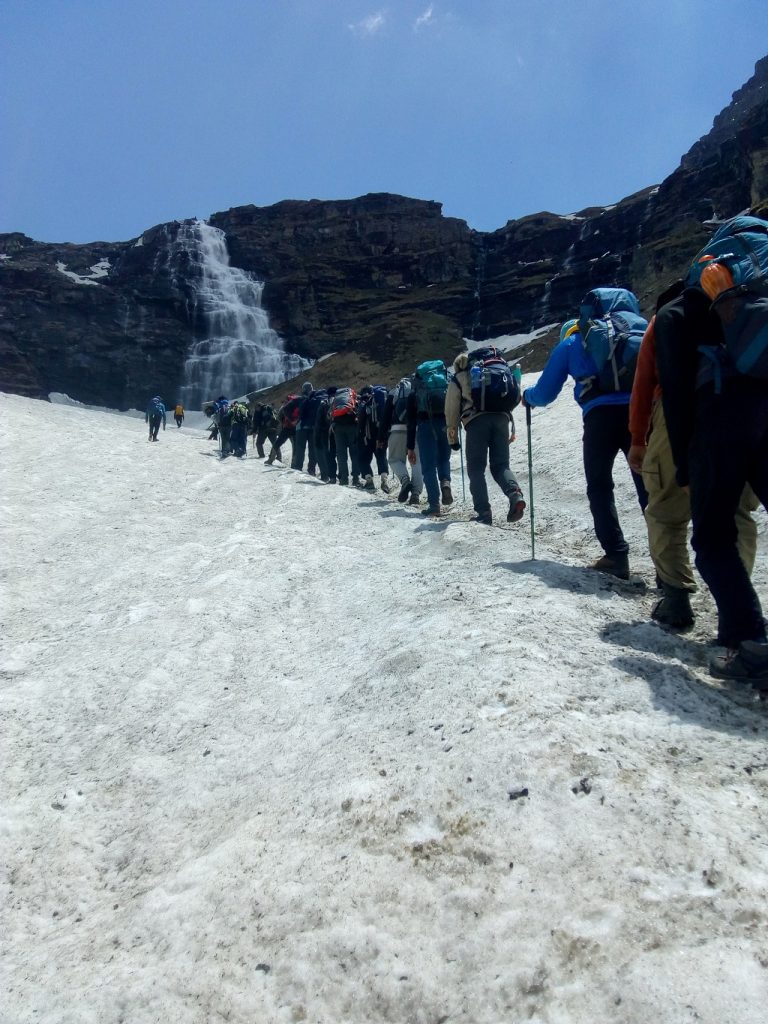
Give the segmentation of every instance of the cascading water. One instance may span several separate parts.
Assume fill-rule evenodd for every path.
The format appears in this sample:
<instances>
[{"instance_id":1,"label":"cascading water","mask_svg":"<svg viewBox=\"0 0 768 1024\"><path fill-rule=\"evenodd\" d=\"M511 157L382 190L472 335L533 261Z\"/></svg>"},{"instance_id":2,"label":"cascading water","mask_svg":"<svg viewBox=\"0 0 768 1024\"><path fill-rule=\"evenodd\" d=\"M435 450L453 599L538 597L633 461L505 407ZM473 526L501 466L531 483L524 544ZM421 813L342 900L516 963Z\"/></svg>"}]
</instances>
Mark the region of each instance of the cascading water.
<instances>
[{"instance_id":1,"label":"cascading water","mask_svg":"<svg viewBox=\"0 0 768 1024\"><path fill-rule=\"evenodd\" d=\"M182 391L184 404L189 410L200 409L205 402L224 394L231 398L276 385L312 366L310 361L285 351L282 339L269 325L268 316L261 303L263 283L254 279L244 270L230 266L224 233L206 222L198 220L180 225L170 262L176 271L177 287L183 274L186 291L191 293L190 312L196 325L204 327L205 337L193 345L185 363L185 379Z\"/></svg>"}]
</instances>

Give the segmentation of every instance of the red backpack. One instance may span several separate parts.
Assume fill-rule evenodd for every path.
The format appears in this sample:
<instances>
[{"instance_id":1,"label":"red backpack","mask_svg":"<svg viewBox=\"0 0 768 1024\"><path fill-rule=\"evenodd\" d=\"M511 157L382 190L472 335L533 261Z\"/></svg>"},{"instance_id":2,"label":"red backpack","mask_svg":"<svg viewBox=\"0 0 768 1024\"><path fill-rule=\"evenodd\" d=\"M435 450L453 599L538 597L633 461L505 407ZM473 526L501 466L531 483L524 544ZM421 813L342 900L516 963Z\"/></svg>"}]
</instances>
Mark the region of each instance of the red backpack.
<instances>
[{"instance_id":1,"label":"red backpack","mask_svg":"<svg viewBox=\"0 0 768 1024\"><path fill-rule=\"evenodd\" d=\"M357 408L357 395L355 389L348 387L344 387L337 390L331 401L331 415L332 419L336 419L350 415L355 416Z\"/></svg>"},{"instance_id":2,"label":"red backpack","mask_svg":"<svg viewBox=\"0 0 768 1024\"><path fill-rule=\"evenodd\" d=\"M286 428L293 428L297 425L300 415L301 410L298 395L288 395L281 411L281 425Z\"/></svg>"}]
</instances>

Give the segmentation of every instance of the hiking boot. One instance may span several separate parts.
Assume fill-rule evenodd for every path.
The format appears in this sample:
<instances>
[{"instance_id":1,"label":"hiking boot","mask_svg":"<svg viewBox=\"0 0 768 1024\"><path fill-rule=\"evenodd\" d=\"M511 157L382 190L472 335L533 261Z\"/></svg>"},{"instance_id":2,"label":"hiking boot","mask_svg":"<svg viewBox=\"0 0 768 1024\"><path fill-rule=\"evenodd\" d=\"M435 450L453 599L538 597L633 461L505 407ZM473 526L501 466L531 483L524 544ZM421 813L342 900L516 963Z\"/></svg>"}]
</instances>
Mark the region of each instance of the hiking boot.
<instances>
[{"instance_id":1,"label":"hiking boot","mask_svg":"<svg viewBox=\"0 0 768 1024\"><path fill-rule=\"evenodd\" d=\"M588 566L588 568L611 575L619 579L625 580L629 580L629 566L627 553L618 553L614 555L604 555Z\"/></svg>"},{"instance_id":2,"label":"hiking boot","mask_svg":"<svg viewBox=\"0 0 768 1024\"><path fill-rule=\"evenodd\" d=\"M388 478L388 474L382 472L380 479L380 486L383 493L388 494L391 492L391 489Z\"/></svg>"},{"instance_id":3,"label":"hiking boot","mask_svg":"<svg viewBox=\"0 0 768 1024\"><path fill-rule=\"evenodd\" d=\"M411 492L412 484L410 480L406 480L406 481L402 483L401 488L398 495L398 502L402 503L406 502Z\"/></svg>"},{"instance_id":4,"label":"hiking boot","mask_svg":"<svg viewBox=\"0 0 768 1024\"><path fill-rule=\"evenodd\" d=\"M695 619L690 602L690 593L686 590L662 583L662 591L664 595L661 600L655 604L651 613L651 619L671 629L685 629L691 627L694 623Z\"/></svg>"},{"instance_id":5,"label":"hiking boot","mask_svg":"<svg viewBox=\"0 0 768 1024\"><path fill-rule=\"evenodd\" d=\"M357 487L362 487L360 479L361 478L357 475L353 475L352 480L352 486Z\"/></svg>"},{"instance_id":6,"label":"hiking boot","mask_svg":"<svg viewBox=\"0 0 768 1024\"><path fill-rule=\"evenodd\" d=\"M486 525L488 526L492 525L492 515L491 511L482 513L478 513L475 517L473 517L472 521L482 525Z\"/></svg>"},{"instance_id":7,"label":"hiking boot","mask_svg":"<svg viewBox=\"0 0 768 1024\"><path fill-rule=\"evenodd\" d=\"M768 692L768 643L748 640L741 643L738 649L730 649L725 655L714 657L710 662L710 673L716 678L749 683L762 692Z\"/></svg>"},{"instance_id":8,"label":"hiking boot","mask_svg":"<svg viewBox=\"0 0 768 1024\"><path fill-rule=\"evenodd\" d=\"M332 476L328 478L328 483L333 485L337 484L337 478L333 476Z\"/></svg>"},{"instance_id":9,"label":"hiking boot","mask_svg":"<svg viewBox=\"0 0 768 1024\"><path fill-rule=\"evenodd\" d=\"M441 516L441 509L439 505L437 506L428 505L425 509L421 510L421 515L424 516L437 517Z\"/></svg>"},{"instance_id":10,"label":"hiking boot","mask_svg":"<svg viewBox=\"0 0 768 1024\"><path fill-rule=\"evenodd\" d=\"M329 478L326 476L322 476L322 475L318 478L322 481L320 482L329 483Z\"/></svg>"},{"instance_id":11,"label":"hiking boot","mask_svg":"<svg viewBox=\"0 0 768 1024\"><path fill-rule=\"evenodd\" d=\"M368 491L375 491L376 489L373 479L372 475L367 475L365 478L364 489Z\"/></svg>"},{"instance_id":12,"label":"hiking boot","mask_svg":"<svg viewBox=\"0 0 768 1024\"><path fill-rule=\"evenodd\" d=\"M507 522L517 522L523 517L526 505L521 492L518 489L509 495L509 508L507 518Z\"/></svg>"},{"instance_id":13,"label":"hiking boot","mask_svg":"<svg viewBox=\"0 0 768 1024\"><path fill-rule=\"evenodd\" d=\"M269 454L271 455L265 460L265 464L267 465L271 465L275 462L274 461L275 458L273 454Z\"/></svg>"},{"instance_id":14,"label":"hiking boot","mask_svg":"<svg viewBox=\"0 0 768 1024\"><path fill-rule=\"evenodd\" d=\"M420 503L420 496L416 494L411 494L411 495L408 501L408 506L418 506Z\"/></svg>"},{"instance_id":15,"label":"hiking boot","mask_svg":"<svg viewBox=\"0 0 768 1024\"><path fill-rule=\"evenodd\" d=\"M443 505L451 505L454 501L449 480L445 480L441 482L441 500Z\"/></svg>"}]
</instances>

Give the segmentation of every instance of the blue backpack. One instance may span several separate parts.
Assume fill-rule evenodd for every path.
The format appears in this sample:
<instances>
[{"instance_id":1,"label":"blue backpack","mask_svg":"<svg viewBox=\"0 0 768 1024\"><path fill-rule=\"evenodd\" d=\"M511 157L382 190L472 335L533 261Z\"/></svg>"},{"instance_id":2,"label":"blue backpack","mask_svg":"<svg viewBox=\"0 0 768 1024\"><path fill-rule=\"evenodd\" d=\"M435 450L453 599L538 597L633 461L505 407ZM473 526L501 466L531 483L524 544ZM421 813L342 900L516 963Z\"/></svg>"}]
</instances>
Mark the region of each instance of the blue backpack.
<instances>
[{"instance_id":1,"label":"blue backpack","mask_svg":"<svg viewBox=\"0 0 768 1024\"><path fill-rule=\"evenodd\" d=\"M472 402L476 412L498 412L511 413L521 400L520 387L514 372L495 347L488 347L474 351L470 358L469 369Z\"/></svg>"},{"instance_id":2,"label":"blue backpack","mask_svg":"<svg viewBox=\"0 0 768 1024\"><path fill-rule=\"evenodd\" d=\"M387 388L382 385L374 385L372 399L370 410L370 416L372 424L378 428L382 426L384 418L384 410L388 394Z\"/></svg>"},{"instance_id":3,"label":"blue backpack","mask_svg":"<svg viewBox=\"0 0 768 1024\"><path fill-rule=\"evenodd\" d=\"M147 410L149 417L162 417L165 413L165 408L163 402L157 397L151 400Z\"/></svg>"},{"instance_id":4,"label":"blue backpack","mask_svg":"<svg viewBox=\"0 0 768 1024\"><path fill-rule=\"evenodd\" d=\"M446 368L442 360L432 360L421 363L416 369L413 380L413 389L416 393L419 412L431 415L436 415L444 413L448 381Z\"/></svg>"},{"instance_id":5,"label":"blue backpack","mask_svg":"<svg viewBox=\"0 0 768 1024\"><path fill-rule=\"evenodd\" d=\"M631 291L621 288L597 288L589 292L581 302L578 326L584 350L594 364L595 374L581 381L580 403L593 400L598 394L631 392L641 341L649 323L641 315L637 298Z\"/></svg>"},{"instance_id":6,"label":"blue backpack","mask_svg":"<svg viewBox=\"0 0 768 1024\"><path fill-rule=\"evenodd\" d=\"M731 274L733 286L719 293L712 302L712 310L717 313L723 328L724 341L723 346L731 363L739 373L761 379L768 379L768 221L753 217L741 216L730 220L721 226L704 249L696 255L685 282L686 286L703 290L700 283L703 270L713 262L723 265ZM700 350L711 357L716 356L717 348L702 346Z\"/></svg>"}]
</instances>

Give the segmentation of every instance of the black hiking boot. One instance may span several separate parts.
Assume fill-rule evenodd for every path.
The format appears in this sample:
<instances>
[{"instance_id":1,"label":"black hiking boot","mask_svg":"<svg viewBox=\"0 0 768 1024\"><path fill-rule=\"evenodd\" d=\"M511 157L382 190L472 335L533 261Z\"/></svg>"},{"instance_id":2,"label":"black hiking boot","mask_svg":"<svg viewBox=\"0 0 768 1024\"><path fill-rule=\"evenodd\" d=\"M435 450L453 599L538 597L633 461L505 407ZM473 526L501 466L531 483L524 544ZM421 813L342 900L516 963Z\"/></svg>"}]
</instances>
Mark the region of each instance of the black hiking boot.
<instances>
[{"instance_id":1,"label":"black hiking boot","mask_svg":"<svg viewBox=\"0 0 768 1024\"><path fill-rule=\"evenodd\" d=\"M412 489L412 484L410 480L405 481L402 485L398 495L398 502L403 503L407 501Z\"/></svg>"},{"instance_id":2,"label":"black hiking boot","mask_svg":"<svg viewBox=\"0 0 768 1024\"><path fill-rule=\"evenodd\" d=\"M587 567L590 569L606 573L624 581L629 579L629 565L627 553L618 553L614 555L605 555L598 559Z\"/></svg>"},{"instance_id":3,"label":"black hiking boot","mask_svg":"<svg viewBox=\"0 0 768 1024\"><path fill-rule=\"evenodd\" d=\"M689 628L694 624L695 619L690 602L690 596L689 591L662 583L663 598L655 604L651 613L651 619L673 630L680 630Z\"/></svg>"},{"instance_id":4,"label":"black hiking boot","mask_svg":"<svg viewBox=\"0 0 768 1024\"><path fill-rule=\"evenodd\" d=\"M416 506L420 505L420 496L412 493L408 501L408 506Z\"/></svg>"},{"instance_id":5,"label":"black hiking boot","mask_svg":"<svg viewBox=\"0 0 768 1024\"><path fill-rule=\"evenodd\" d=\"M741 643L738 649L731 649L725 655L714 657L710 662L710 673L716 678L739 682L750 683L763 694L768 694L768 643L748 640Z\"/></svg>"},{"instance_id":6,"label":"black hiking boot","mask_svg":"<svg viewBox=\"0 0 768 1024\"><path fill-rule=\"evenodd\" d=\"M526 505L521 492L518 489L509 495L509 508L507 518L507 522L517 522L523 517Z\"/></svg>"},{"instance_id":7,"label":"black hiking boot","mask_svg":"<svg viewBox=\"0 0 768 1024\"><path fill-rule=\"evenodd\" d=\"M453 504L454 501L451 489L450 480L445 480L441 482L441 498L442 504L447 506Z\"/></svg>"},{"instance_id":8,"label":"black hiking boot","mask_svg":"<svg viewBox=\"0 0 768 1024\"><path fill-rule=\"evenodd\" d=\"M367 491L375 491L376 489L373 479L372 475L368 475L365 477L365 481L363 489Z\"/></svg>"},{"instance_id":9,"label":"black hiking boot","mask_svg":"<svg viewBox=\"0 0 768 1024\"><path fill-rule=\"evenodd\" d=\"M362 486L359 475L353 475L352 480L352 486L360 488Z\"/></svg>"},{"instance_id":10,"label":"black hiking boot","mask_svg":"<svg viewBox=\"0 0 768 1024\"><path fill-rule=\"evenodd\" d=\"M380 477L380 486L383 493L388 494L391 492L391 487L389 481L388 474L382 473Z\"/></svg>"},{"instance_id":11,"label":"black hiking boot","mask_svg":"<svg viewBox=\"0 0 768 1024\"><path fill-rule=\"evenodd\" d=\"M441 517L441 509L439 505L436 506L430 505L420 511L422 516L437 517Z\"/></svg>"},{"instance_id":12,"label":"black hiking boot","mask_svg":"<svg viewBox=\"0 0 768 1024\"><path fill-rule=\"evenodd\" d=\"M482 525L492 526L492 511L486 511L488 512L479 513L474 517L473 517L472 521Z\"/></svg>"}]
</instances>

